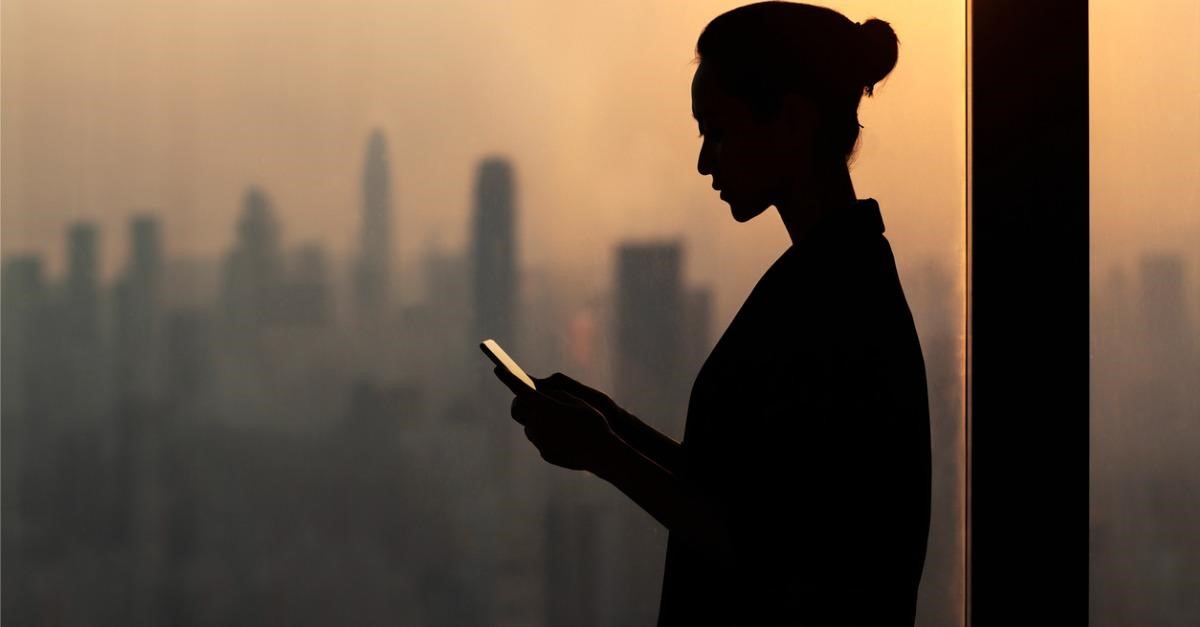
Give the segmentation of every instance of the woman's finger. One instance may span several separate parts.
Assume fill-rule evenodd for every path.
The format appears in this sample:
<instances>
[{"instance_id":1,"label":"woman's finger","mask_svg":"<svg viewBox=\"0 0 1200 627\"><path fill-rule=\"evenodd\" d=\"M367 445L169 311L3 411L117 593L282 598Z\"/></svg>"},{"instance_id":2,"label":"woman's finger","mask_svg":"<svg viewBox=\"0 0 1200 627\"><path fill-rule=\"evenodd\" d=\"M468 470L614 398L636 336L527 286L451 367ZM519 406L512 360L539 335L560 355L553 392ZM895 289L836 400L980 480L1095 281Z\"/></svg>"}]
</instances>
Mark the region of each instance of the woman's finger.
<instances>
[{"instance_id":1,"label":"woman's finger","mask_svg":"<svg viewBox=\"0 0 1200 627\"><path fill-rule=\"evenodd\" d=\"M537 430L532 426L527 424L524 428L524 432L527 439L532 443L540 450L539 438L539 434Z\"/></svg>"},{"instance_id":2,"label":"woman's finger","mask_svg":"<svg viewBox=\"0 0 1200 627\"><path fill-rule=\"evenodd\" d=\"M514 397L510 404L510 414L514 420L521 424L524 424L523 419L520 412L516 397Z\"/></svg>"},{"instance_id":3,"label":"woman's finger","mask_svg":"<svg viewBox=\"0 0 1200 627\"><path fill-rule=\"evenodd\" d=\"M505 369L498 366L495 366L493 371L497 378L516 395L521 395L528 387Z\"/></svg>"}]
</instances>

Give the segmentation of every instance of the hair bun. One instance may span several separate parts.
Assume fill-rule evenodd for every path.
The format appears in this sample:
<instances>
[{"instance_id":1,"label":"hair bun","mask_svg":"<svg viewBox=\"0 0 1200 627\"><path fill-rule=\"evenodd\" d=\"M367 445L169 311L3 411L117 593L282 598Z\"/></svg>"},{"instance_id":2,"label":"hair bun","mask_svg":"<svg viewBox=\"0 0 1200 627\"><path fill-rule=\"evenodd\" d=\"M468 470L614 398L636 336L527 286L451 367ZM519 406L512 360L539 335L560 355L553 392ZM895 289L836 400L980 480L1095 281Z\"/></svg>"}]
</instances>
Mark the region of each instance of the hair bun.
<instances>
[{"instance_id":1,"label":"hair bun","mask_svg":"<svg viewBox=\"0 0 1200 627\"><path fill-rule=\"evenodd\" d=\"M858 25L860 44L860 74L863 85L868 95L873 95L873 87L894 69L898 56L898 38L888 22L872 18Z\"/></svg>"}]
</instances>

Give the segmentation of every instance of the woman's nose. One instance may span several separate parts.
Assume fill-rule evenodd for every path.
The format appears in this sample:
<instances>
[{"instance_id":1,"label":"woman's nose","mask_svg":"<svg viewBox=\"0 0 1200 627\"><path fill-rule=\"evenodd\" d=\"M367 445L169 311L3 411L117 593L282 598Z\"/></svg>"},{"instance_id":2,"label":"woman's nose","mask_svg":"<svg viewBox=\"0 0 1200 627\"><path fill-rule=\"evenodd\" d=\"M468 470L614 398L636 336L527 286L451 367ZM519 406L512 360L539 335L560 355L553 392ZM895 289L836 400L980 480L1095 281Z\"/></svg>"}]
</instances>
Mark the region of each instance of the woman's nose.
<instances>
[{"instance_id":1,"label":"woman's nose","mask_svg":"<svg viewBox=\"0 0 1200 627\"><path fill-rule=\"evenodd\" d=\"M705 139L699 152L697 167L699 174L704 175L708 175L712 173L711 152L708 140Z\"/></svg>"}]
</instances>

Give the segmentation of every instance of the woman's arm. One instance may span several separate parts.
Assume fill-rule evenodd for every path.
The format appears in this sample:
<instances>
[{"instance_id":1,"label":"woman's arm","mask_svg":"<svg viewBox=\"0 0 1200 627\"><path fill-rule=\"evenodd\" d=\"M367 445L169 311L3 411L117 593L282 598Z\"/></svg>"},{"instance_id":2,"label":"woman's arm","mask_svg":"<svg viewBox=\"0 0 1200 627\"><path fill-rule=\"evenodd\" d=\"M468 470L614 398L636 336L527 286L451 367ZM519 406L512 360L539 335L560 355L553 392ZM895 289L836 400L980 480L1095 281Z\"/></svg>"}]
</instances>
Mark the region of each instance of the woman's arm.
<instances>
[{"instance_id":1,"label":"woman's arm","mask_svg":"<svg viewBox=\"0 0 1200 627\"><path fill-rule=\"evenodd\" d=\"M726 561L732 561L735 557L732 539L725 521L713 504L712 500L683 478L660 465L618 436L610 440L606 451L592 472L619 489L674 534L679 534L685 541L703 548L711 555Z\"/></svg>"},{"instance_id":2,"label":"woman's arm","mask_svg":"<svg viewBox=\"0 0 1200 627\"><path fill-rule=\"evenodd\" d=\"M731 533L717 502L679 472L680 446L623 410L603 394L558 374L546 379L537 379L537 392L525 387L504 369L497 367L494 372L515 392L512 408L513 419L525 426L526 435L548 462L567 468L589 471L614 485L668 529L716 558L732 561L735 556ZM619 435L619 430L642 439L644 444L661 455L674 469L663 466Z\"/></svg>"},{"instance_id":3,"label":"woman's arm","mask_svg":"<svg viewBox=\"0 0 1200 627\"><path fill-rule=\"evenodd\" d=\"M621 410L616 416L608 416L613 430L620 438L644 456L672 474L678 473L681 467L680 462L682 455L680 444L670 437L658 431L631 413Z\"/></svg>"},{"instance_id":4,"label":"woman's arm","mask_svg":"<svg viewBox=\"0 0 1200 627\"><path fill-rule=\"evenodd\" d=\"M579 382L559 371L543 379L535 379L540 389L565 391L591 405L605 416L614 432L629 445L660 466L672 473L679 473L682 454L679 443L658 431L621 407L606 394Z\"/></svg>"}]
</instances>

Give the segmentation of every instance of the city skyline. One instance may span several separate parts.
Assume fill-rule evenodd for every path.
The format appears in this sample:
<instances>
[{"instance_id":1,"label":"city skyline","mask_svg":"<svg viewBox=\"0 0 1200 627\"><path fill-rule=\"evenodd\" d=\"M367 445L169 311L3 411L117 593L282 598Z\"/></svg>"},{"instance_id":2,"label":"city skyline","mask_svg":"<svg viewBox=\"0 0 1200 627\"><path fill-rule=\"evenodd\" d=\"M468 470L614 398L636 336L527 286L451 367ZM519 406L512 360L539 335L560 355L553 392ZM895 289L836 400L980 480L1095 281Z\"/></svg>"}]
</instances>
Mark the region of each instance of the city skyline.
<instances>
[{"instance_id":1,"label":"city skyline","mask_svg":"<svg viewBox=\"0 0 1200 627\"><path fill-rule=\"evenodd\" d=\"M79 219L95 220L120 245L124 213L152 207L163 213L164 239L181 256L209 258L222 253L245 186L254 183L269 191L287 227L285 241L318 241L338 265L359 245L362 139L376 127L388 136L396 259L401 285L411 285L429 240L450 251L468 244L475 162L485 154L506 154L520 166L522 180L521 263L597 286L605 281L612 244L621 239L683 238L689 244L691 280L715 286L715 322L728 321L759 275L788 245L787 235L774 212L739 225L695 167L699 142L688 100L695 40L707 20L735 3L715 0L659 8L628 0L601 6L568 4L548 12L540 1L522 0L500 6L475 0L426 6L375 2L347 6L325 0L262 9L261 4L219 1L202 7L124 0L102 7L66 0L33 3L5 2L3 73L3 220L0 247L13 253L42 252L54 270L59 267L62 224ZM956 261L961 255L963 165L963 6L949 1L895 9L879 16L893 21L905 44L896 73L860 109L865 135L853 176L860 195L878 197L901 263L934 254ZM100 263L104 277L119 272L120 258L109 245ZM859 0L841 8L856 20L881 9ZM894 164L922 163L922 184ZM121 15L137 15L139 28L129 30ZM80 102L76 113L53 103Z\"/></svg>"}]
</instances>

